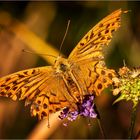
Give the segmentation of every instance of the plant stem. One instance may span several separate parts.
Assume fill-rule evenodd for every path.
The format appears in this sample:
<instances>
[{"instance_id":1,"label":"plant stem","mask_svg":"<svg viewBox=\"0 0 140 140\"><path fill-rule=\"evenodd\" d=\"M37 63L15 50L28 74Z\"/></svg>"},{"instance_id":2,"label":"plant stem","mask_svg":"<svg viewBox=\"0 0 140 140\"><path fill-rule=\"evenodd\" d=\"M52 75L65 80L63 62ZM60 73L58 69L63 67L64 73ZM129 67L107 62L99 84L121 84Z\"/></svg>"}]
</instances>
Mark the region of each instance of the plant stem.
<instances>
[{"instance_id":1,"label":"plant stem","mask_svg":"<svg viewBox=\"0 0 140 140\"><path fill-rule=\"evenodd\" d=\"M101 134L102 134L102 138L105 139L106 139L105 130L104 132L103 125L102 124L100 115L96 105L95 104L95 109L94 107L96 114L97 112L97 120Z\"/></svg>"},{"instance_id":2,"label":"plant stem","mask_svg":"<svg viewBox=\"0 0 140 140\"><path fill-rule=\"evenodd\" d=\"M102 135L103 140L104 139L106 139L106 136L101 122L101 119L97 119L98 124Z\"/></svg>"},{"instance_id":3,"label":"plant stem","mask_svg":"<svg viewBox=\"0 0 140 140\"><path fill-rule=\"evenodd\" d=\"M131 116L131 124L129 130L129 134L128 132L129 136L128 134L128 139L132 139L133 135L133 132L136 118L136 109L137 105L135 105L134 107L133 105Z\"/></svg>"}]
</instances>

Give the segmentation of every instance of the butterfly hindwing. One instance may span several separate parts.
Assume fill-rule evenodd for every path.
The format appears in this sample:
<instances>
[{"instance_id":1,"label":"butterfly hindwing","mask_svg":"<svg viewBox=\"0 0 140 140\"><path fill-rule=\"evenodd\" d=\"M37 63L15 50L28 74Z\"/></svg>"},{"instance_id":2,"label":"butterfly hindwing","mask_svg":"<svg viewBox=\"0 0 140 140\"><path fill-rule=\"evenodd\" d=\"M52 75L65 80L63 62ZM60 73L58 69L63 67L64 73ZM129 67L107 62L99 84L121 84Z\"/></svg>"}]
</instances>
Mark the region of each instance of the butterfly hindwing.
<instances>
[{"instance_id":1,"label":"butterfly hindwing","mask_svg":"<svg viewBox=\"0 0 140 140\"><path fill-rule=\"evenodd\" d=\"M50 78L45 81L45 82L37 89L41 91L40 92L39 96L34 100L31 106L31 111L33 115L34 115L38 114L39 118L40 119L41 119L50 113L53 113L58 111L64 108L64 107L75 108L76 108L75 103L76 105L76 100L72 97L67 89L68 87L66 86L64 81L61 75L53 74Z\"/></svg>"}]
</instances>

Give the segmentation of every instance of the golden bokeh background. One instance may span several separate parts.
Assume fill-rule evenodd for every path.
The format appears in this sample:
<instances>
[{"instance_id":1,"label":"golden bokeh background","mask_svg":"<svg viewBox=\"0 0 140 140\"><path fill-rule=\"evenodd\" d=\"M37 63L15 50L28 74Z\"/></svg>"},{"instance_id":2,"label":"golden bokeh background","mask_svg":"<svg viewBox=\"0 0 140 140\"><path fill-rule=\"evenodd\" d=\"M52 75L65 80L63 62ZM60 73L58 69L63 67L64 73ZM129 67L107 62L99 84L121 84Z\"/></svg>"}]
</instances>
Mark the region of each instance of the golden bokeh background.
<instances>
[{"instance_id":1,"label":"golden bokeh background","mask_svg":"<svg viewBox=\"0 0 140 140\"><path fill-rule=\"evenodd\" d=\"M43 55L32 54L23 52L21 51L24 49L37 53L44 53L58 56L59 52L59 48L65 32L68 20L71 20L70 27L61 51L64 56L68 56L72 50L88 30L91 28L103 18L112 12L120 8L124 10L130 10L130 12L122 16L122 26L115 34L110 44L105 53L107 67L117 70L123 66L123 60L125 60L126 65L129 67L136 67L140 66L140 2L122 1L99 1L101 2L93 1L56 1L46 2L48 1L40 2L38 1L34 2L30 1L16 2L4 2L4 1L0 3L0 76L3 76L24 69L53 64L55 60L54 58ZM37 118L31 117L29 107L24 107L24 101L18 101L14 102L9 99L1 97L0 100L0 138L3 139L30 139L47 138L58 139L87 139L102 138L102 136L96 119L79 118L74 122L70 123L68 127L64 127L61 122L56 120L56 116L52 116L50 123L51 123L51 128L47 129L47 121L38 122ZM102 95L97 98L97 104L101 117L103 126L107 137L112 139L127 138L128 129L130 125L130 115L132 108L131 102L122 101L112 106L112 102L116 99L107 89ZM140 130L140 112L138 109L136 123L134 131L135 136ZM88 124L90 120L91 125Z\"/></svg>"}]
</instances>

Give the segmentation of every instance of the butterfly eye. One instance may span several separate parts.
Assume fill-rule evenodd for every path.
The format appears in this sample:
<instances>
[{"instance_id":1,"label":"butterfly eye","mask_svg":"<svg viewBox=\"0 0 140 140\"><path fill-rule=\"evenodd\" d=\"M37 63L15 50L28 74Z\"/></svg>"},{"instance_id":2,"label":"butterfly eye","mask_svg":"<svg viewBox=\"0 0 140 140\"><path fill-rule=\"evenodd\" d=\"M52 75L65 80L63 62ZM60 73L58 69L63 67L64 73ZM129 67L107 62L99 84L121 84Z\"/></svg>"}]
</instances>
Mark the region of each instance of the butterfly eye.
<instances>
[{"instance_id":1,"label":"butterfly eye","mask_svg":"<svg viewBox=\"0 0 140 140\"><path fill-rule=\"evenodd\" d=\"M67 67L65 64L61 63L60 66L60 70L62 71L66 71Z\"/></svg>"}]
</instances>

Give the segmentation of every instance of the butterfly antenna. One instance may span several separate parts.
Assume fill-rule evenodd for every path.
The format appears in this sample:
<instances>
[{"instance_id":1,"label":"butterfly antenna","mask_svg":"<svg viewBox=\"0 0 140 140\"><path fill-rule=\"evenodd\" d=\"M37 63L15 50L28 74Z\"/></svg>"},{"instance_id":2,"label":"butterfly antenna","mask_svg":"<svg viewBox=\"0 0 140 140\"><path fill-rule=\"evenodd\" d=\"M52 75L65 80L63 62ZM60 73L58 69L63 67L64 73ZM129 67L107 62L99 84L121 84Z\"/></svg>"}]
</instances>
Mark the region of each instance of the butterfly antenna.
<instances>
[{"instance_id":1,"label":"butterfly antenna","mask_svg":"<svg viewBox=\"0 0 140 140\"><path fill-rule=\"evenodd\" d=\"M61 53L62 46L66 37L69 27L70 23L70 20L68 20L67 27L62 41L60 47L59 52L59 57L60 55L60 51Z\"/></svg>"},{"instance_id":2,"label":"butterfly antenna","mask_svg":"<svg viewBox=\"0 0 140 140\"><path fill-rule=\"evenodd\" d=\"M57 58L56 56L48 54L36 53L23 49L22 52L26 52L27 53L40 55L44 55L52 57Z\"/></svg>"}]
</instances>

